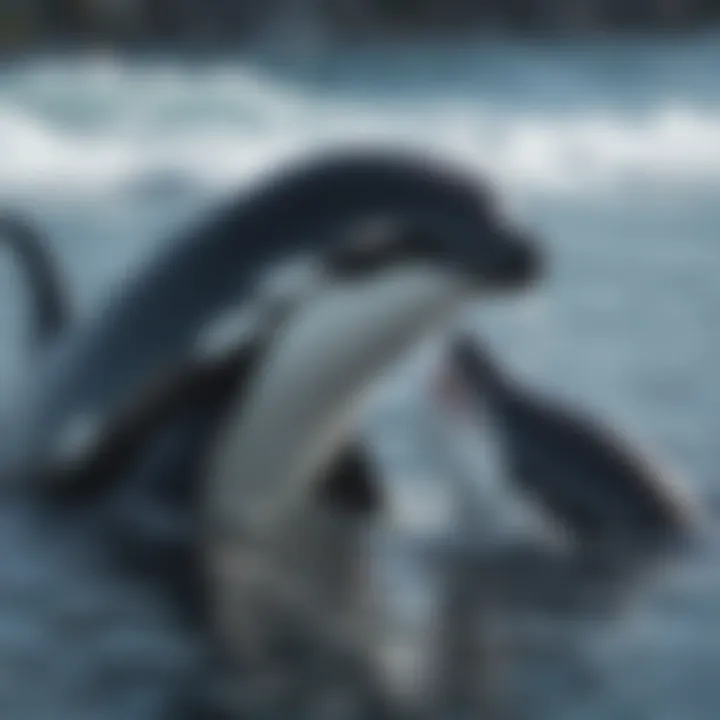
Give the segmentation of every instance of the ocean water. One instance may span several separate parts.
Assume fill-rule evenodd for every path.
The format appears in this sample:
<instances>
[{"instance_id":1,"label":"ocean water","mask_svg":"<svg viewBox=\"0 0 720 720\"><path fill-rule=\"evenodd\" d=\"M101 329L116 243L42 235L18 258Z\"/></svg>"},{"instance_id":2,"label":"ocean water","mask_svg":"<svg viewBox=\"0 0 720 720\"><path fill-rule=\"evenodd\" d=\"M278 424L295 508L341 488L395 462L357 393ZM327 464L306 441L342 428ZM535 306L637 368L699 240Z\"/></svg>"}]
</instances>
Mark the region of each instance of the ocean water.
<instances>
[{"instance_id":1,"label":"ocean water","mask_svg":"<svg viewBox=\"0 0 720 720\"><path fill-rule=\"evenodd\" d=\"M665 454L707 506L710 530L720 495L717 434L720 423L720 338L714 326L720 313L720 38L711 34L700 38L516 44L495 42L459 47L318 48L311 52L258 52L222 58L116 57L108 54L23 60L0 67L0 201L32 213L49 237L70 285L78 313L87 312L108 287L151 253L170 227L180 226L221 193L248 181L268 166L329 143L366 142L400 143L450 155L494 178L508 204L542 236L550 255L549 279L525 298L473 307L466 318L521 376L601 412ZM524 702L527 717L716 720L720 711L720 571L711 531L707 546L693 557L621 627L608 628L587 651L591 680L582 690L545 678ZM6 386L25 368L23 286L10 262L0 264L0 377ZM412 388L398 380L370 420L370 431L387 440L399 425L412 426ZM398 442L393 464L413 464Z\"/></svg>"}]
</instances>

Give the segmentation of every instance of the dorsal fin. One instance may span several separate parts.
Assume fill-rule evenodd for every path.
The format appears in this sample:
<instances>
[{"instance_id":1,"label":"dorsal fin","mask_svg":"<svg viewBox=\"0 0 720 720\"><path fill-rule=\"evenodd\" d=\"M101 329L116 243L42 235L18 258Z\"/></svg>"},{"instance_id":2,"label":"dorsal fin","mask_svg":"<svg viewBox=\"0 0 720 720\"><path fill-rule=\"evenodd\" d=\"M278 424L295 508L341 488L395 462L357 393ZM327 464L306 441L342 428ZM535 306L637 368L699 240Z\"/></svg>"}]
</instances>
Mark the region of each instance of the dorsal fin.
<instances>
[{"instance_id":1,"label":"dorsal fin","mask_svg":"<svg viewBox=\"0 0 720 720\"><path fill-rule=\"evenodd\" d=\"M34 307L34 344L41 346L56 339L67 328L71 318L69 303L63 288L59 272L42 240L40 234L27 220L5 211L0 211L0 241L4 242L15 254L27 278Z\"/></svg>"}]
</instances>

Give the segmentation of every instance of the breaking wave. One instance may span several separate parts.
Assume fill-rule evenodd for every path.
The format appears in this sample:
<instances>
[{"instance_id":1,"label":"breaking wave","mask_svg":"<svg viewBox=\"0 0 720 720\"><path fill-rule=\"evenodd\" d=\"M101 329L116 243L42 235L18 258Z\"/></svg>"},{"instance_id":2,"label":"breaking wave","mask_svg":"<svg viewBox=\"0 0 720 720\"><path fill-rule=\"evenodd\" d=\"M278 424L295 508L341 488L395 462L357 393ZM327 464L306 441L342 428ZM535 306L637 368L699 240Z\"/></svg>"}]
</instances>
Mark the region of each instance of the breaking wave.
<instances>
[{"instance_id":1,"label":"breaking wave","mask_svg":"<svg viewBox=\"0 0 720 720\"><path fill-rule=\"evenodd\" d=\"M519 191L554 195L609 193L706 184L720 179L720 106L661 99L640 112L617 105L604 108L580 104L570 107L531 109L496 103L479 89L476 97L443 93L442 87L431 87L424 98L416 95L344 96L274 79L242 64L200 72L152 68L146 71L121 65L93 63L83 67L37 68L0 83L0 196L29 193L90 194L185 187L219 189L245 179L270 162L314 148L369 141L413 145L449 153L482 170L489 170L502 184Z\"/></svg>"}]
</instances>

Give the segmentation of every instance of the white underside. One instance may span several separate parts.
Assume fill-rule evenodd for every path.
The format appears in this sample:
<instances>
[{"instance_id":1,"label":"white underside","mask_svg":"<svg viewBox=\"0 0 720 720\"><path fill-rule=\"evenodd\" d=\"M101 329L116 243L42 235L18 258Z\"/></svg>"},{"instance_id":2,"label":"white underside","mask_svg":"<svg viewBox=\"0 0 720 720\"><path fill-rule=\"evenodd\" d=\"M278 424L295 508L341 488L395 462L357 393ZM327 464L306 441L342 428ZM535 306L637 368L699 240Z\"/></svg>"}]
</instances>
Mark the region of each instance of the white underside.
<instances>
[{"instance_id":1,"label":"white underside","mask_svg":"<svg viewBox=\"0 0 720 720\"><path fill-rule=\"evenodd\" d=\"M211 517L223 523L249 522L257 529L268 529L303 497L313 480L346 437L368 391L391 365L459 306L468 295L468 285L457 276L424 267L405 267L359 282L328 287L306 302L283 332L245 401L234 411L241 418L235 422L230 419L216 449L210 469Z\"/></svg>"}]
</instances>

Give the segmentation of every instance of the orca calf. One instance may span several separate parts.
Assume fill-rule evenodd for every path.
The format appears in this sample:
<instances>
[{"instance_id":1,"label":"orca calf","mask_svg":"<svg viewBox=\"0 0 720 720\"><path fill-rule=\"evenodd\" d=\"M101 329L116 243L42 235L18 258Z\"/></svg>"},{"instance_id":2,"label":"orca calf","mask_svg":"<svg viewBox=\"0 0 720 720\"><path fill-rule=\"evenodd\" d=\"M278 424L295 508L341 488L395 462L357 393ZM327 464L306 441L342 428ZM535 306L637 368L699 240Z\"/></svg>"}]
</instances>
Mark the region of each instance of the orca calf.
<instances>
[{"instance_id":1,"label":"orca calf","mask_svg":"<svg viewBox=\"0 0 720 720\"><path fill-rule=\"evenodd\" d=\"M608 544L623 552L637 549L671 545L689 537L697 518L685 491L669 473L610 427L547 397L543 397L517 382L492 359L486 348L467 335L453 339L449 353L450 373L458 380L467 401L476 407L486 406L499 431L511 479L568 529L581 544L589 546Z\"/></svg>"}]
</instances>

